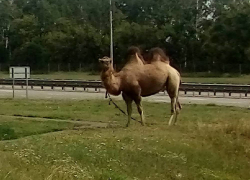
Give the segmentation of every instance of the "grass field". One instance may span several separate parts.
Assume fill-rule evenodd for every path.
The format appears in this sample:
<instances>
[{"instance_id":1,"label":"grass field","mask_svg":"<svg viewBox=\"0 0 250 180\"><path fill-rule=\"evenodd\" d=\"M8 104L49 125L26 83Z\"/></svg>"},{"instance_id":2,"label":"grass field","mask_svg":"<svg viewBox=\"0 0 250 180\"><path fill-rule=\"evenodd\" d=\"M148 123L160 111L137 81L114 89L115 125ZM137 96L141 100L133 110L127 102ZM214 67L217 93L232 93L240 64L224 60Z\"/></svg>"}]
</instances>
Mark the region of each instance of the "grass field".
<instances>
[{"instance_id":1,"label":"grass field","mask_svg":"<svg viewBox=\"0 0 250 180\"><path fill-rule=\"evenodd\" d=\"M182 78L183 82L187 82L208 83L213 83L240 84L250 84L250 75L240 75L242 76L236 75L223 74L221 75L216 74L200 73L196 73L189 74L191 73L181 75L183 76ZM38 79L66 79L85 80L100 80L100 75L97 73L81 72L54 72L56 73L44 74L33 74L32 73L31 78ZM8 74L4 73L0 73L0 78L8 78L9 76Z\"/></svg>"},{"instance_id":2,"label":"grass field","mask_svg":"<svg viewBox=\"0 0 250 180\"><path fill-rule=\"evenodd\" d=\"M142 127L134 121L129 128L124 128L126 117L120 113L112 106L108 106L107 101L45 101L0 99L0 179L7 180L69 180L78 179L87 180L91 179L102 180L133 180L171 180L175 179L194 180L198 179L213 180L248 180L250 176L250 111L246 109L230 107L223 107L212 105L185 105L181 113L178 125L171 127L167 126L167 120L170 114L169 104L161 103L143 103L148 123L146 127ZM122 126L106 129L83 129L73 130L83 121L115 123ZM124 109L124 102L118 101L119 105ZM134 117L139 118L134 108Z\"/></svg>"}]
</instances>

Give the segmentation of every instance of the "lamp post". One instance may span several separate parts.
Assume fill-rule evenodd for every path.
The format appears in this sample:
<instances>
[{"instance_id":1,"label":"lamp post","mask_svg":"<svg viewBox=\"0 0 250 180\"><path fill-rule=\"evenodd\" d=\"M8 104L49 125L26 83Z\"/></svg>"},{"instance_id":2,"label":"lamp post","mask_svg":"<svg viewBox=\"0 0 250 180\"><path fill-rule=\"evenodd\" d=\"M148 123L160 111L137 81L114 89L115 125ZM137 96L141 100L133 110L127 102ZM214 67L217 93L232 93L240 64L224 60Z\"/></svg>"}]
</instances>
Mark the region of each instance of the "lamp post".
<instances>
[{"instance_id":1,"label":"lamp post","mask_svg":"<svg viewBox=\"0 0 250 180\"><path fill-rule=\"evenodd\" d=\"M112 4L112 0L110 0L110 57L112 61L112 67L113 65L113 15Z\"/></svg>"},{"instance_id":2,"label":"lamp post","mask_svg":"<svg viewBox=\"0 0 250 180\"><path fill-rule=\"evenodd\" d=\"M199 0L197 0L196 3L196 12L197 10L196 15L196 19L195 26L196 36L198 39L198 20L199 14L198 16L199 12L198 13L199 9Z\"/></svg>"}]
</instances>

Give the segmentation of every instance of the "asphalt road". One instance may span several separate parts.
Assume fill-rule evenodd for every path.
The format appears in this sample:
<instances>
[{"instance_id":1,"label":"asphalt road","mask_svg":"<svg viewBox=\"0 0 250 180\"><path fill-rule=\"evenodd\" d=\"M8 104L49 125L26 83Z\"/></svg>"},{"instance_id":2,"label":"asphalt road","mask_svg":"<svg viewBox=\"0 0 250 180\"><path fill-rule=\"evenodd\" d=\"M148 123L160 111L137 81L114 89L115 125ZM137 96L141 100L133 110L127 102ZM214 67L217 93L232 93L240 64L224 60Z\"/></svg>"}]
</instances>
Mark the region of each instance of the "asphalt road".
<instances>
[{"instance_id":1,"label":"asphalt road","mask_svg":"<svg viewBox=\"0 0 250 180\"><path fill-rule=\"evenodd\" d=\"M66 99L73 100L96 99L100 99L104 100L105 98L105 91L101 89L101 92L96 92L89 90L89 92L79 91L70 91L70 89L66 89L66 91L59 90L50 90L49 88L42 90L41 91L38 87L36 90L29 90L28 93L29 99ZM234 106L239 107L250 108L250 98L245 98L239 99L239 95L235 95L235 96L229 98L215 97L207 97L203 95L204 96L199 96L195 94L194 93L195 97L193 97L193 93L186 95L185 96L182 92L179 99L182 104L213 104L227 106ZM158 102L168 102L169 104L170 100L169 97L163 93L159 93L159 94L152 96L144 98L143 97L143 101ZM0 89L0 98L11 98L13 94L13 90L9 88L5 89L7 88L3 89ZM26 91L19 88L15 90L15 98L25 98L26 96ZM115 97L112 96L113 99L122 100L121 96Z\"/></svg>"}]
</instances>

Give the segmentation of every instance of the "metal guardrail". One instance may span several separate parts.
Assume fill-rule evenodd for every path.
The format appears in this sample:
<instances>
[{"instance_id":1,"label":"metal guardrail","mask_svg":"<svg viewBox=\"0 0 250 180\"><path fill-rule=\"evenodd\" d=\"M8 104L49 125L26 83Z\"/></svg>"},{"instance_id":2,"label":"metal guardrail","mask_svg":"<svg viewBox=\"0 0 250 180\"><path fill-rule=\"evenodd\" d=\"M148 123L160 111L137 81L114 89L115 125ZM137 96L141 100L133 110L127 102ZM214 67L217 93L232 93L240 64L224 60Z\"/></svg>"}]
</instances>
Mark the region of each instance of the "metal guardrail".
<instances>
[{"instance_id":1,"label":"metal guardrail","mask_svg":"<svg viewBox=\"0 0 250 180\"><path fill-rule=\"evenodd\" d=\"M185 95L187 91L195 92L199 92L199 96L201 93L202 92L213 92L215 96L216 94L217 93L219 92L224 93L229 93L229 95L230 97L232 93L241 93L245 94L246 98L250 91L250 85L243 85L225 84L211 84L193 83L183 83L180 88L180 90L185 92Z\"/></svg>"},{"instance_id":2,"label":"metal guardrail","mask_svg":"<svg viewBox=\"0 0 250 180\"><path fill-rule=\"evenodd\" d=\"M28 83L31 88L32 88L35 86L40 86L42 90L45 87L51 87L51 89L54 89L54 87L60 87L63 89L66 87L72 87L73 89L79 87L86 89L87 88L95 88L95 89L99 88L103 88L103 87L100 81L89 81L71 80L47 80L33 79L29 79ZM8 85L12 86L13 84L13 80L11 79L0 79L0 85ZM15 85L22 86L26 86L26 81L22 79L15 79Z\"/></svg>"},{"instance_id":3,"label":"metal guardrail","mask_svg":"<svg viewBox=\"0 0 250 180\"><path fill-rule=\"evenodd\" d=\"M214 93L215 96L217 92L225 93L229 93L229 97L233 93L241 93L245 94L246 98L250 91L250 85L244 85L222 84L213 84L191 83L182 83L180 90L181 91L185 92L185 94L188 92L197 92L200 94L203 92L210 92ZM51 87L51 89L54 89L54 87L60 87L63 89L66 87L71 87L73 90L78 87L86 89L89 88L93 88L98 89L103 88L101 81L92 81L70 80L46 80L34 79L30 79L29 82L29 87L30 85L32 89L33 87L34 86L40 86L42 90L45 87ZM13 83L12 79L0 79L0 85L8 85L12 86L14 84ZM26 80L16 79L15 81L15 85L24 86L26 85Z\"/></svg>"}]
</instances>

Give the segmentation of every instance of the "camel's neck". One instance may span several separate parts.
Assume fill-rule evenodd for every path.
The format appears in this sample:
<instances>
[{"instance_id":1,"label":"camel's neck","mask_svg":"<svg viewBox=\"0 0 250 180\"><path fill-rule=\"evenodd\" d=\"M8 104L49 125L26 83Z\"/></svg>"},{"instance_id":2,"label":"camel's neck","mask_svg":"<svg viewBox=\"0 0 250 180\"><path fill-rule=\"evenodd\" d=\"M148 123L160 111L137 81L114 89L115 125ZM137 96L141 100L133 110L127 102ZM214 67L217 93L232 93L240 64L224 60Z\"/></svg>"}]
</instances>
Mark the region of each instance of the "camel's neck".
<instances>
[{"instance_id":1,"label":"camel's neck","mask_svg":"<svg viewBox=\"0 0 250 180\"><path fill-rule=\"evenodd\" d=\"M120 78L117 73L118 72L115 72L113 68L110 68L106 70L102 70L101 75L101 79L104 85L104 86L108 92L109 93L113 95L119 95L121 93L120 86Z\"/></svg>"}]
</instances>

